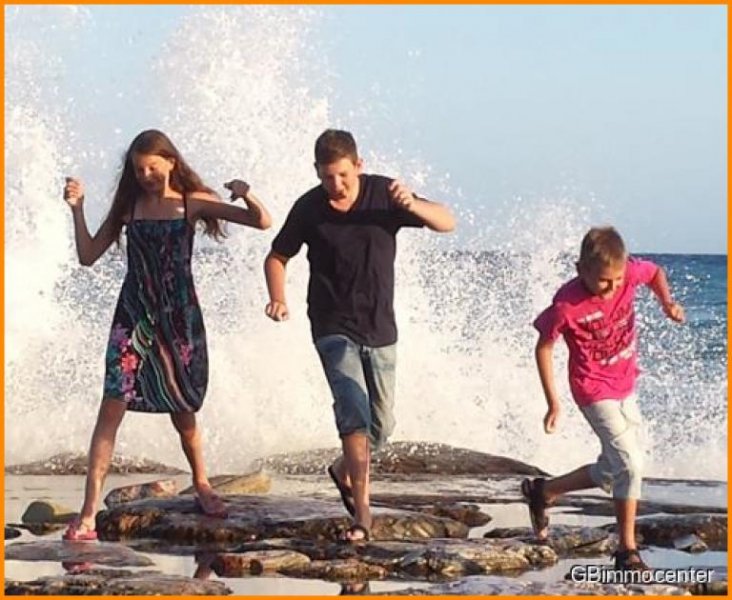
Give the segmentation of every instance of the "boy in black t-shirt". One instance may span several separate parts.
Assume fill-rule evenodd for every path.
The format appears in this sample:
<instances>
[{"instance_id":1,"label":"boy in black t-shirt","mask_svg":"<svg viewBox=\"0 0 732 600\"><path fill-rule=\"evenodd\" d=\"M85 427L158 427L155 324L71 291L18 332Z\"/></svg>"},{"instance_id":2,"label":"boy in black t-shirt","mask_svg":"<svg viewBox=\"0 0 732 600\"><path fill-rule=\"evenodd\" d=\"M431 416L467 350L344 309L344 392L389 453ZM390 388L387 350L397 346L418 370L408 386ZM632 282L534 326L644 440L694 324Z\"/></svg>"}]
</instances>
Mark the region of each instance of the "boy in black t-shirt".
<instances>
[{"instance_id":1,"label":"boy in black t-shirt","mask_svg":"<svg viewBox=\"0 0 732 600\"><path fill-rule=\"evenodd\" d=\"M354 523L343 535L344 541L357 541L369 538L372 519L369 507L369 476L370 454L384 444L394 428L393 408L397 333L393 307L396 234L402 226L427 227L440 233L454 230L455 219L445 206L417 197L401 182L377 175L364 175L354 139L348 131L326 130L317 140L315 146L315 168L321 183L296 200L265 261L265 273L270 298L265 314L277 322L288 319L285 291L286 263L307 243L310 272L307 301L312 336L333 395L336 423L342 442L343 454L328 470Z\"/></svg>"}]
</instances>

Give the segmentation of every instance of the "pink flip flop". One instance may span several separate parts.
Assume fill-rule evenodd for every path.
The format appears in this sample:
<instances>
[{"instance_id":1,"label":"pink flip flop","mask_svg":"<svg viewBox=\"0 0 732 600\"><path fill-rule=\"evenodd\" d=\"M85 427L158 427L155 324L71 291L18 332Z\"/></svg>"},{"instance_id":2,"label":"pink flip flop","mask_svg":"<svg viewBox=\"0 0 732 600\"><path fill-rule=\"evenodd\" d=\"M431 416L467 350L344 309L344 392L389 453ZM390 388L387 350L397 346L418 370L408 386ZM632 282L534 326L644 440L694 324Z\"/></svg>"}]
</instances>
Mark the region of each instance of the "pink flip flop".
<instances>
[{"instance_id":1,"label":"pink flip flop","mask_svg":"<svg viewBox=\"0 0 732 600\"><path fill-rule=\"evenodd\" d=\"M89 562L62 562L61 565L66 571L69 574L73 575L85 573L93 568L93 563Z\"/></svg>"},{"instance_id":2,"label":"pink flip flop","mask_svg":"<svg viewBox=\"0 0 732 600\"><path fill-rule=\"evenodd\" d=\"M68 526L62 537L63 541L78 541L87 542L96 541L98 538L96 530L91 530L82 525L79 520L73 520Z\"/></svg>"}]
</instances>

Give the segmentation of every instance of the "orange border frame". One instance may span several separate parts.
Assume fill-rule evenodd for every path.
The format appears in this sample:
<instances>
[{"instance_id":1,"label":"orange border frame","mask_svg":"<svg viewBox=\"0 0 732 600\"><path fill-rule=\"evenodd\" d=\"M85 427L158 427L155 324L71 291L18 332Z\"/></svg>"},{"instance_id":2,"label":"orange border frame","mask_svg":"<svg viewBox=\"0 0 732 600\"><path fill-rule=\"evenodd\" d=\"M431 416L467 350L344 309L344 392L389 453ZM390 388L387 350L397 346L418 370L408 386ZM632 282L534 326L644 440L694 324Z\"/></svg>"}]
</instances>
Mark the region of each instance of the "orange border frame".
<instances>
[{"instance_id":1,"label":"orange border frame","mask_svg":"<svg viewBox=\"0 0 732 600\"><path fill-rule=\"evenodd\" d=\"M164 0L150 3L140 0L128 2L110 1L78 2L74 4L93 5L120 4L129 5L171 5L180 4L223 5L258 4L288 5L296 3L314 5L335 5L358 4L387 5L477 5L488 4L511 5L669 5L716 5L729 6L729 2L724 0L698 0L694 1L670 0L647 0L620 2L589 0L566 0L560 3L549 0L524 1L518 0L499 2L475 0L460 0L456 2L447 2L435 0L392 2L385 0L368 0L361 2L350 0L321 0L310 2L289 2L285 0L266 0L259 2L237 2L222 0L193 3L180 2L173 0ZM0 328L3 343L0 347L0 379L2 385L2 398L4 407L5 376L5 223L3 210L0 214L0 239L2 243L2 262L0 266ZM3 7L17 5L66 5L71 3L60 0L7 2L3 0ZM727 176L728 207L727 216L727 255L729 258L730 244L729 232L731 220L729 212L729 198L730 180L728 167ZM3 60L3 74L5 67L5 10L3 10L0 19L3 34L0 53ZM5 413L3 409L0 419L0 453L4 459L4 449ZM729 109L729 40L727 46L727 105ZM5 151L0 157L2 169L0 177L5 190ZM727 126L727 157L729 162L730 137L731 129L728 111ZM5 135L5 112L3 111L0 126L4 148ZM730 466L728 462L727 480L728 484L727 500L728 516L731 495L729 487ZM728 381L731 370L729 363L729 348L732 341L732 331L728 328ZM5 523L5 507L4 502L0 504L0 520ZM729 315L732 311L732 298L728 292L727 309ZM732 428L730 424L728 407L727 434L728 445ZM728 8L727 15L727 33L728 37L732 19ZM0 565L0 574L5 578L5 563L3 550L3 559ZM728 259L727 273L728 283L732 275L732 267ZM3 107L5 107L5 85L0 91ZM148 600L150 596L126 596L138 600ZM447 600L456 596L429 596L429 598L441 598ZM88 598L108 599L110 596L84 596ZM459 596L457 597L478 600L480 596ZM331 596L308 596L303 598L331 598ZM261 598L261 596L235 596L239 598ZM1 477L4 491L5 478L4 468ZM728 530L728 553L732 536ZM501 596L501 598L520 598L516 596ZM382 596L386 598L398 598L395 596ZM582 596L569 596L573 598L585 598ZM295 599L300 596L287 596Z\"/></svg>"}]
</instances>

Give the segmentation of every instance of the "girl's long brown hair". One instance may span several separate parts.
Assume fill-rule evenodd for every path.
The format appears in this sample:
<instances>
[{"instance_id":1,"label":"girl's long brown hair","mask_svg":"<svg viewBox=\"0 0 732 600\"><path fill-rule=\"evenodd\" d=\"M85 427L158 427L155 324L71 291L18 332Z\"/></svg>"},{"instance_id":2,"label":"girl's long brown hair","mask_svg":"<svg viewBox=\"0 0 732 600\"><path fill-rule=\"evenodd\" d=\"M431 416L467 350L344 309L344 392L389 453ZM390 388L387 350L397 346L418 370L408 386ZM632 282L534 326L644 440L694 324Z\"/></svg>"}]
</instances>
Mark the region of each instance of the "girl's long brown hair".
<instances>
[{"instance_id":1,"label":"girl's long brown hair","mask_svg":"<svg viewBox=\"0 0 732 600\"><path fill-rule=\"evenodd\" d=\"M125 155L122 171L112 204L106 219L111 223L114 238L118 240L124 223L124 216L131 213L135 199L144 193L134 173L133 154L152 155L174 160L174 166L170 174L170 188L184 195L194 192L203 192L214 193L190 167L177 149L165 134L157 130L146 130L137 135L131 143ZM219 241L225 236L221 222L217 219L210 217L201 217L205 224L204 232Z\"/></svg>"}]
</instances>

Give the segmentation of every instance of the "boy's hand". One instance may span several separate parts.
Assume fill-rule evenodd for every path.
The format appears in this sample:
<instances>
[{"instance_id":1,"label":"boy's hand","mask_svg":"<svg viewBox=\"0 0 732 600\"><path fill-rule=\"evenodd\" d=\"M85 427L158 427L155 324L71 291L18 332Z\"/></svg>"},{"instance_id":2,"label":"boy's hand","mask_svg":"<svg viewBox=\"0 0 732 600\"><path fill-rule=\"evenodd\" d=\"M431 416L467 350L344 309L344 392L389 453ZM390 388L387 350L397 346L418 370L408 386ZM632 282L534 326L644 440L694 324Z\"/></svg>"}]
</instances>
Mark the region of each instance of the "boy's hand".
<instances>
[{"instance_id":1,"label":"boy's hand","mask_svg":"<svg viewBox=\"0 0 732 600\"><path fill-rule=\"evenodd\" d=\"M266 305L265 312L268 317L275 321L286 321L289 317L289 312L287 306L284 302L272 301Z\"/></svg>"},{"instance_id":2,"label":"boy's hand","mask_svg":"<svg viewBox=\"0 0 732 600\"><path fill-rule=\"evenodd\" d=\"M408 211L414 199L414 195L408 187L398 180L393 180L388 188L389 193L392 200L397 206Z\"/></svg>"},{"instance_id":3,"label":"boy's hand","mask_svg":"<svg viewBox=\"0 0 732 600\"><path fill-rule=\"evenodd\" d=\"M663 310L666 316L676 322L681 323L685 322L685 315L683 307L679 304L675 302L671 302L663 305Z\"/></svg>"},{"instance_id":4,"label":"boy's hand","mask_svg":"<svg viewBox=\"0 0 732 600\"><path fill-rule=\"evenodd\" d=\"M559 416L560 412L560 408L557 406L549 408L546 414L543 421L545 433L549 434L553 433L556 429Z\"/></svg>"}]
</instances>

